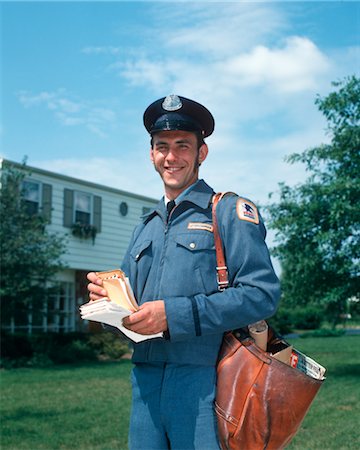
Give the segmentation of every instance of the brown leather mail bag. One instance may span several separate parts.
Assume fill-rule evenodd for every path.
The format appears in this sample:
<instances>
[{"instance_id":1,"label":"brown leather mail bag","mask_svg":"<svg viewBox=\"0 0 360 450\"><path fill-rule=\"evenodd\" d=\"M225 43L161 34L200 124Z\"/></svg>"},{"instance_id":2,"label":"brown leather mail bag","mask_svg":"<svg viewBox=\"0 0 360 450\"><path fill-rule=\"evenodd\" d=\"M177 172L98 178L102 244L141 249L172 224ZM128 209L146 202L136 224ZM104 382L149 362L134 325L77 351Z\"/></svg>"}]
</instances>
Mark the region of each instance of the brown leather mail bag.
<instances>
[{"instance_id":1,"label":"brown leather mail bag","mask_svg":"<svg viewBox=\"0 0 360 450\"><path fill-rule=\"evenodd\" d=\"M218 429L221 448L225 450L276 450L284 448L297 432L307 412L323 381L324 377L315 378L298 369L284 363L276 359L273 354L289 345L286 341L276 335L273 330L269 327L267 351L261 350L244 330L233 331L225 334L219 355L217 369L217 391L215 407L218 423ZM213 208L213 220L215 244L217 256L217 265L219 288L223 289L227 287L227 270L216 218L216 205L223 195L219 193L214 197ZM308 357L298 352L298 356Z\"/></svg>"}]
</instances>

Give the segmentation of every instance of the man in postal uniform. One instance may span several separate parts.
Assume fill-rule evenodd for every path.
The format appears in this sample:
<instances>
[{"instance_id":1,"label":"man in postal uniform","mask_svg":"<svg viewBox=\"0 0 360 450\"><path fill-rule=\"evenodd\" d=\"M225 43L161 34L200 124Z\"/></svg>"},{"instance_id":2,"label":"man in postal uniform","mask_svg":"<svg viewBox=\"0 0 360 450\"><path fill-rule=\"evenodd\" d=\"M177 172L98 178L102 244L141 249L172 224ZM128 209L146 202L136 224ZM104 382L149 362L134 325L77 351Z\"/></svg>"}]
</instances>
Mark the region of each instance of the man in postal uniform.
<instances>
[{"instance_id":1,"label":"man in postal uniform","mask_svg":"<svg viewBox=\"0 0 360 450\"><path fill-rule=\"evenodd\" d=\"M229 273L230 287L224 291L218 290L211 206L214 190L199 177L199 168L208 155L208 147L204 140L214 131L213 115L201 104L178 95L170 95L153 102L144 112L144 124L151 137L150 158L164 185L164 196L153 211L144 216L134 232L121 268L129 278L141 310L125 318L123 323L129 329L142 334L164 333L164 338L148 340L134 345L132 380L132 407L129 437L129 445L131 450L182 449L206 450L219 449L214 403L216 391L216 361L224 332L242 327L274 315L280 294L279 282L274 272L265 241L266 230L256 206L248 200L235 195L224 196L216 209ZM106 295L100 279L92 272L88 274L90 299L95 300Z\"/></svg>"}]
</instances>

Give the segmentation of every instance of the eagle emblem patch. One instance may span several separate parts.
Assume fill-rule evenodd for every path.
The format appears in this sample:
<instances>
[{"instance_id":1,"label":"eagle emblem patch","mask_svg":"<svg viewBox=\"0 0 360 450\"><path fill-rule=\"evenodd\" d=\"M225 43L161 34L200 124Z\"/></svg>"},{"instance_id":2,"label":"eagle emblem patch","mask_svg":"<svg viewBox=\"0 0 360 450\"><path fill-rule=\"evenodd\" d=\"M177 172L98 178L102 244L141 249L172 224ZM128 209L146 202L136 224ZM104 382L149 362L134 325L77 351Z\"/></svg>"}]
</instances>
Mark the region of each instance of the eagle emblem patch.
<instances>
[{"instance_id":1,"label":"eagle emblem patch","mask_svg":"<svg viewBox=\"0 0 360 450\"><path fill-rule=\"evenodd\" d=\"M259 216L257 208L253 203L249 201L242 198L239 198L237 201L236 208L237 214L240 220L243 220L257 224L259 224Z\"/></svg>"}]
</instances>

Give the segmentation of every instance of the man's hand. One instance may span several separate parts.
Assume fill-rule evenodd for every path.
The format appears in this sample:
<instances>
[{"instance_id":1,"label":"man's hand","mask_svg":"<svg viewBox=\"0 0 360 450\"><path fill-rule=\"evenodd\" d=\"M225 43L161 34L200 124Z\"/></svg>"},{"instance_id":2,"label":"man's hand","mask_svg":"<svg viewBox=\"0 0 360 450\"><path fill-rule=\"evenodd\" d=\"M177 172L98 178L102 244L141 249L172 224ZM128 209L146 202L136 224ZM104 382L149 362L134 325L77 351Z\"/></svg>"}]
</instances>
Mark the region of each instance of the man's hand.
<instances>
[{"instance_id":1,"label":"man's hand","mask_svg":"<svg viewBox=\"0 0 360 450\"><path fill-rule=\"evenodd\" d=\"M163 300L157 300L155 301L147 302L141 305L139 310L127 317L123 319L123 325L130 330L138 333L146 335L153 334L161 332L166 331L168 327L167 322L165 309L165 305Z\"/></svg>"},{"instance_id":2,"label":"man's hand","mask_svg":"<svg viewBox=\"0 0 360 450\"><path fill-rule=\"evenodd\" d=\"M87 288L89 292L89 300L94 301L107 296L107 291L103 288L103 284L102 279L101 279L97 276L95 272L91 272L87 274L87 278L90 282L87 286Z\"/></svg>"}]
</instances>

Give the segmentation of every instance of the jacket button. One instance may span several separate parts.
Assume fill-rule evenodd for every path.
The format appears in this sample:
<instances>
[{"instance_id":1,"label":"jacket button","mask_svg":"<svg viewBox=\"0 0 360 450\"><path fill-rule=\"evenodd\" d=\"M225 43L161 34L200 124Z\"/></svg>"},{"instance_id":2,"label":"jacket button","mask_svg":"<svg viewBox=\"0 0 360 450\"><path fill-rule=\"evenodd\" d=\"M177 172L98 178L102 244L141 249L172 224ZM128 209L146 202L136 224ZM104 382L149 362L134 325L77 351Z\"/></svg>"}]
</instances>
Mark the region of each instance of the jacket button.
<instances>
[{"instance_id":1,"label":"jacket button","mask_svg":"<svg viewBox=\"0 0 360 450\"><path fill-rule=\"evenodd\" d=\"M195 249L196 245L194 242L190 243L189 245L191 249Z\"/></svg>"}]
</instances>

